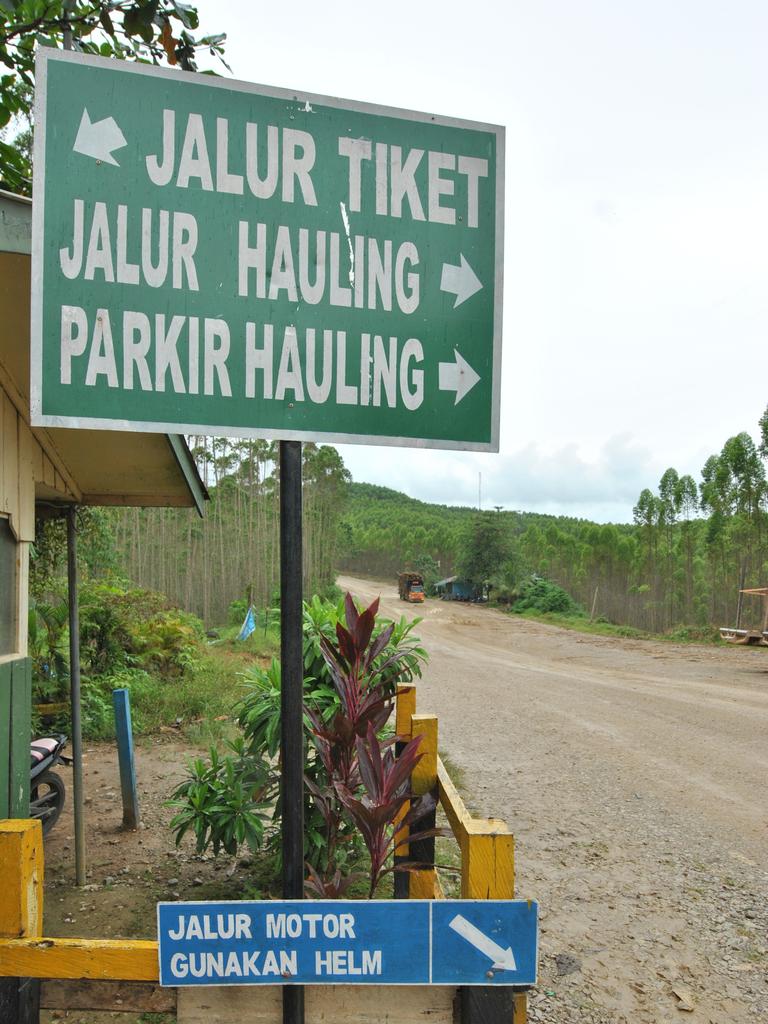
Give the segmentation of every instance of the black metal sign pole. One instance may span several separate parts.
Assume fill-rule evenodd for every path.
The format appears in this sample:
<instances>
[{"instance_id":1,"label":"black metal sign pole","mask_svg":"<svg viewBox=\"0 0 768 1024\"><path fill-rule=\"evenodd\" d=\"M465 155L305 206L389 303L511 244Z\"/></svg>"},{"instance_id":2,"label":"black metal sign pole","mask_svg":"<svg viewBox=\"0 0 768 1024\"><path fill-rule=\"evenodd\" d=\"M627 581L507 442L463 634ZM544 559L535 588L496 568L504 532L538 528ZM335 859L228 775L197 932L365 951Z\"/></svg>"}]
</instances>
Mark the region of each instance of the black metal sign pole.
<instances>
[{"instance_id":1,"label":"black metal sign pole","mask_svg":"<svg viewBox=\"0 0 768 1024\"><path fill-rule=\"evenodd\" d=\"M304 762L303 709L302 542L302 445L295 441L280 441L280 561L281 583L281 764L283 895L286 899L303 898L304 866L303 780ZM299 986L284 986L283 991L283 1024L304 1024L304 988Z\"/></svg>"}]
</instances>

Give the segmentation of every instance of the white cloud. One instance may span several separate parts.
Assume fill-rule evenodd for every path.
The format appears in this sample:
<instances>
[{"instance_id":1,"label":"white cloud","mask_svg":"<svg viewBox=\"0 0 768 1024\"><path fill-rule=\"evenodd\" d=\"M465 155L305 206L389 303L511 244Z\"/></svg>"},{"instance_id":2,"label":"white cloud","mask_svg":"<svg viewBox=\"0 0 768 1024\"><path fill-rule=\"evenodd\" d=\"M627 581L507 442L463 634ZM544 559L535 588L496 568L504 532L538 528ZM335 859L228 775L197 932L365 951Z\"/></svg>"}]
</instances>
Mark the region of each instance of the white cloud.
<instances>
[{"instance_id":1,"label":"white cloud","mask_svg":"<svg viewBox=\"0 0 768 1024\"><path fill-rule=\"evenodd\" d=\"M661 475L649 452L633 443L627 435L616 435L607 440L594 459L586 458L574 442L548 451L533 442L516 451L498 456L471 454L456 457L455 453L412 451L405 460L401 453L388 449L344 447L341 452L355 479L391 486L428 502L477 506L479 492L482 507L486 509L499 505L507 509L527 510L597 519L601 521L626 521L643 487L655 485Z\"/></svg>"},{"instance_id":2,"label":"white cloud","mask_svg":"<svg viewBox=\"0 0 768 1024\"><path fill-rule=\"evenodd\" d=\"M416 3L392 0L386 7L303 1L268 7L230 1L202 6L207 30L229 31L228 56L236 76L282 86L500 123L507 126L504 343L500 456L347 447L343 453L356 478L384 483L425 499L477 504L478 472L482 472L483 503L627 520L641 488L655 486L667 465L697 476L705 458L739 430L754 431L768 399L764 372L768 319L765 248L768 231L768 135L763 129L768 98L764 43L768 35L768 6L758 0L728 6L713 0L647 0L641 5L555 0L548 4L479 0L469 9L455 1Z\"/></svg>"}]
</instances>

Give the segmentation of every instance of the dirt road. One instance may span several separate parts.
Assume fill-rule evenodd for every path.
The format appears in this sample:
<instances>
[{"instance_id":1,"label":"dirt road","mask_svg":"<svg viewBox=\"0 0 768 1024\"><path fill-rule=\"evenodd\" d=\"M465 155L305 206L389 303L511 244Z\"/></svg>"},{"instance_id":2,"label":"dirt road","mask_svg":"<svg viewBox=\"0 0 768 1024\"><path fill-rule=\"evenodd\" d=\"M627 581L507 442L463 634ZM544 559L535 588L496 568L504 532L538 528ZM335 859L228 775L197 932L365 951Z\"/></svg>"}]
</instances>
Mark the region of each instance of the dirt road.
<instances>
[{"instance_id":1,"label":"dirt road","mask_svg":"<svg viewBox=\"0 0 768 1024\"><path fill-rule=\"evenodd\" d=\"M342 578L338 583L366 602L381 593L385 614L422 614L419 630L432 659L419 688L419 709L439 714L441 746L463 770L465 794L474 812L506 818L516 835L517 895L540 900L542 956L539 988L531 1000L532 1021L635 1024L685 1020L695 1024L753 1024L768 1021L768 650L736 648L723 649L587 636L520 619L481 607L430 600L419 610L399 602L393 584Z\"/></svg>"}]
</instances>

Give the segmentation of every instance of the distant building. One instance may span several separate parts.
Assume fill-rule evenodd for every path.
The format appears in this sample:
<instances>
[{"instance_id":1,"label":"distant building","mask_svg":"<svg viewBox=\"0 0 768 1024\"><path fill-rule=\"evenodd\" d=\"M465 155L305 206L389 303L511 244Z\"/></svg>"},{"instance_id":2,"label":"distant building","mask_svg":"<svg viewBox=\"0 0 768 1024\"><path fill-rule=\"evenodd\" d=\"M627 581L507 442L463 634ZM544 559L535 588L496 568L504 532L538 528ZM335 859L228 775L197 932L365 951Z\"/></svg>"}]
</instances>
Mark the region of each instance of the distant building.
<instances>
[{"instance_id":1,"label":"distant building","mask_svg":"<svg viewBox=\"0 0 768 1024\"><path fill-rule=\"evenodd\" d=\"M466 580L454 575L438 582L435 585L435 589L439 597L445 600L466 601L483 600L483 595L482 588L478 588Z\"/></svg>"}]
</instances>

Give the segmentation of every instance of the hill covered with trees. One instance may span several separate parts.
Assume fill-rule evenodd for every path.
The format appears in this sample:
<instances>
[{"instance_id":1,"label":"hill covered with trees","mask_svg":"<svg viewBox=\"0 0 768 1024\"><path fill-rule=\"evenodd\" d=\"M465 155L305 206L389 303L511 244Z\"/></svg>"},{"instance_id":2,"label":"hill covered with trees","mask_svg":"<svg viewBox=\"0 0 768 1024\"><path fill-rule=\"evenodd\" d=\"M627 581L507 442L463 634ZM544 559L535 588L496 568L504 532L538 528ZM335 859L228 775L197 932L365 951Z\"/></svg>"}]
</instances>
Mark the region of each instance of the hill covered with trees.
<instances>
[{"instance_id":1,"label":"hill covered with trees","mask_svg":"<svg viewBox=\"0 0 768 1024\"><path fill-rule=\"evenodd\" d=\"M306 593L332 593L337 570L393 579L404 568L421 569L429 583L456 573L477 585L490 585L492 596L511 603L533 575L562 586L592 617L659 633L682 625L700 627L734 624L740 587L768 585L768 412L760 421L758 442L745 432L732 437L703 465L699 481L668 468L655 489L645 488L638 497L631 524L599 524L580 519L516 511L479 512L471 508L425 503L383 486L352 481L337 450L330 446L304 445L304 573ZM279 581L279 484L274 443L193 437L193 451L212 498L203 521L183 509L93 510L81 544L87 572L96 577L109 572L164 594L211 625L225 622L233 600L243 602L249 587L256 605L275 605ZM761 615L757 600L745 600L745 624L758 624ZM37 546L43 562L46 546L42 536Z\"/></svg>"},{"instance_id":2,"label":"hill covered with trees","mask_svg":"<svg viewBox=\"0 0 768 1024\"><path fill-rule=\"evenodd\" d=\"M730 624L735 618L739 587L768 585L768 486L765 463L768 453L768 410L760 421L758 443L746 431L728 439L719 453L708 458L697 481L670 468L663 474L656 489L644 488L633 510L632 524L598 524L578 519L508 511L487 512L421 502L384 487L353 482L341 526L344 542L341 569L391 577L405 567L421 568L434 578L458 573L476 583L489 583L499 599L512 599L523 582L536 574L563 586L589 613L623 624L660 633L682 624L696 626ZM745 617L759 622L760 612L755 602L745 603Z\"/></svg>"}]
</instances>

